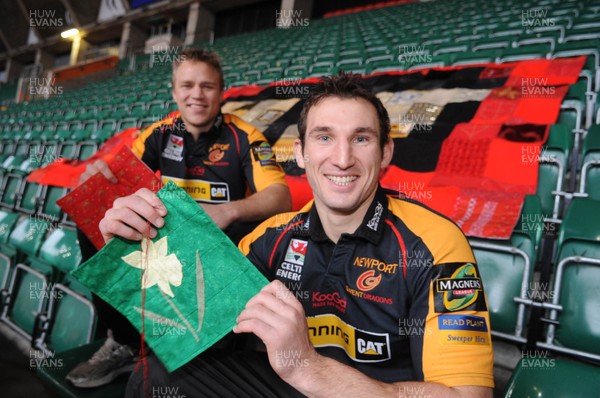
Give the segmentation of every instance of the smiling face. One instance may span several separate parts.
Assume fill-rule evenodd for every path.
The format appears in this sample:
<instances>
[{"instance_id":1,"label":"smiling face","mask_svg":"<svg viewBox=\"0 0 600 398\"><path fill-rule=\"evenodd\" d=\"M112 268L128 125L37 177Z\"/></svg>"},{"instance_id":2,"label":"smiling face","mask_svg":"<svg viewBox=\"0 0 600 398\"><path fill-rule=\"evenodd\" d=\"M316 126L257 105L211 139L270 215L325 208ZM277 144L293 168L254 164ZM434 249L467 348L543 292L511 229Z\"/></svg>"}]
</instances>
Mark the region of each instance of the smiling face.
<instances>
[{"instance_id":1,"label":"smiling face","mask_svg":"<svg viewBox=\"0 0 600 398\"><path fill-rule=\"evenodd\" d=\"M220 111L220 106L222 91L220 83L220 76L217 70L212 66L204 62L190 61L184 61L177 68L173 76L173 88L172 93L174 101L176 102L187 130L196 137L201 133L209 130Z\"/></svg>"},{"instance_id":2,"label":"smiling face","mask_svg":"<svg viewBox=\"0 0 600 398\"><path fill-rule=\"evenodd\" d=\"M387 166L391 160L393 149L393 142L389 139L382 149L379 142L380 126L375 107L363 98L342 98L331 96L321 100L308 111L304 147L298 138L295 143L295 154L299 166L305 169L308 181L314 194L317 210L328 212L333 215L351 216L354 221L362 219L373 199L378 185L379 174L382 168Z\"/></svg>"}]
</instances>

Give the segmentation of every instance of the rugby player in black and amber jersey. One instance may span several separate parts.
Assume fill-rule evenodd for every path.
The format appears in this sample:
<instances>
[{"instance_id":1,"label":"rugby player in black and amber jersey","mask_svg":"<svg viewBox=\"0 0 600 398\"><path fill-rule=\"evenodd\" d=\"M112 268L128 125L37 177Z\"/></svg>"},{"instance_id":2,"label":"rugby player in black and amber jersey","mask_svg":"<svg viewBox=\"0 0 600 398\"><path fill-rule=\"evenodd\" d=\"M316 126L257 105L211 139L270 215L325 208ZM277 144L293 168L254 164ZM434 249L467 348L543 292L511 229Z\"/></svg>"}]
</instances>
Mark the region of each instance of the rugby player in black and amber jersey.
<instances>
[{"instance_id":1,"label":"rugby player in black and amber jersey","mask_svg":"<svg viewBox=\"0 0 600 398\"><path fill-rule=\"evenodd\" d=\"M389 137L389 118L380 101L360 86L360 81L348 76L327 79L305 103L299 124L300 137L294 145L299 166L305 169L315 199L298 212L272 217L240 242L240 248L265 275L274 281L249 301L233 331L253 333L265 342L272 367L288 383L309 397L341 396L411 396L452 397L491 397L493 385L493 355L486 299L473 253L464 235L454 223L420 204L409 200L397 200L385 195L378 183L379 173L392 159L393 142ZM280 360L280 352L292 352L307 366L288 366Z\"/></svg>"},{"instance_id":2,"label":"rugby player in black and amber jersey","mask_svg":"<svg viewBox=\"0 0 600 398\"><path fill-rule=\"evenodd\" d=\"M173 62L172 93L179 112L149 127L133 144L133 152L154 171L160 171L163 182L170 180L185 189L199 204L217 225L236 243L259 222L278 212L291 210L291 199L282 168L278 165L266 139L258 130L233 115L221 114L220 107L224 87L223 74L218 57L212 52L192 48L183 50ZM97 296L93 296L101 330L112 329L115 338L108 332L109 339L91 359L78 365L66 376L77 387L93 387L108 383L118 375L131 369L134 356L130 347L139 344L139 334L124 317ZM162 218L167 210L150 190L145 189L137 194L117 199L104 222L110 224L104 229L133 240L141 240L146 223L151 222L150 237L156 237L156 229L164 225ZM116 184L116 180L108 164L100 160L88 166L79 183L99 172ZM78 233L83 259L91 257L96 249L82 234Z\"/></svg>"},{"instance_id":3,"label":"rugby player in black and amber jersey","mask_svg":"<svg viewBox=\"0 0 600 398\"><path fill-rule=\"evenodd\" d=\"M274 214L291 208L291 201L283 170L267 152L271 149L265 137L255 128L233 115L221 115L220 107L224 86L223 75L218 59L214 53L196 49L184 49L173 64L173 98L177 104L180 115L174 118L168 118L148 129L134 142L132 150L154 171L160 170L164 182L171 180L186 190L203 208L211 218L222 230L235 223L262 220ZM115 201L113 210L128 213L127 221L114 226L128 239L142 240L138 232L148 219L154 227L162 227L156 222L155 212L164 215L165 208L154 200L150 202L158 208L141 207L139 212L128 212L122 199ZM110 179L115 179L107 164L101 160L88 167L81 180L85 180L95 173L100 172ZM156 231L151 228L150 235L155 237ZM148 191L144 193L152 198L152 193Z\"/></svg>"},{"instance_id":4,"label":"rugby player in black and amber jersey","mask_svg":"<svg viewBox=\"0 0 600 398\"><path fill-rule=\"evenodd\" d=\"M421 396L442 397L491 397L493 385L493 355L486 299L473 254L464 235L455 224L414 201L394 199L384 194L378 183L380 171L389 164L393 151L388 114L380 101L360 84L360 79L343 75L333 78L325 78L305 103L299 121L300 138L295 142L295 153L299 166L305 169L315 199L298 212L274 216L241 241L239 247L272 282L248 302L233 331L237 333L252 333L264 341L271 366L282 379L304 395L312 397L350 396L391 397ZM167 385L192 386L200 373L192 370L193 361L162 381ZM104 236L110 237L118 231L103 229Z\"/></svg>"}]
</instances>

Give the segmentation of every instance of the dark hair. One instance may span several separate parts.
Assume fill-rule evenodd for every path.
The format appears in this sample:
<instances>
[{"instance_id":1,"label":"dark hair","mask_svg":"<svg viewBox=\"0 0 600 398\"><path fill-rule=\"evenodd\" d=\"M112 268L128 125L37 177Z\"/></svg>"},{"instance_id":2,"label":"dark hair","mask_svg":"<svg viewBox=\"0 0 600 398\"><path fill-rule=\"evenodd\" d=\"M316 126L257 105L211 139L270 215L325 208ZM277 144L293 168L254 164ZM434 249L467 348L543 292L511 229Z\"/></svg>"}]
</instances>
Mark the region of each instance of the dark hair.
<instances>
[{"instance_id":1,"label":"dark hair","mask_svg":"<svg viewBox=\"0 0 600 398\"><path fill-rule=\"evenodd\" d=\"M224 77L220 59L216 53L212 51L197 48L187 47L182 50L178 57L174 59L172 64L173 80L177 69L181 63L186 61L195 62L203 62L213 67L219 74L220 89L224 89Z\"/></svg>"},{"instance_id":2,"label":"dark hair","mask_svg":"<svg viewBox=\"0 0 600 398\"><path fill-rule=\"evenodd\" d=\"M340 71L338 76L323 77L320 82L316 85L303 105L298 123L299 136L303 148L307 125L307 116L310 109L324 99L331 97L336 97L342 99L354 99L361 98L373 105L377 113L379 123L380 137L380 147L382 151L389 137L390 129L390 121L388 113L380 100L370 91L363 85L361 76L357 74L350 74Z\"/></svg>"}]
</instances>

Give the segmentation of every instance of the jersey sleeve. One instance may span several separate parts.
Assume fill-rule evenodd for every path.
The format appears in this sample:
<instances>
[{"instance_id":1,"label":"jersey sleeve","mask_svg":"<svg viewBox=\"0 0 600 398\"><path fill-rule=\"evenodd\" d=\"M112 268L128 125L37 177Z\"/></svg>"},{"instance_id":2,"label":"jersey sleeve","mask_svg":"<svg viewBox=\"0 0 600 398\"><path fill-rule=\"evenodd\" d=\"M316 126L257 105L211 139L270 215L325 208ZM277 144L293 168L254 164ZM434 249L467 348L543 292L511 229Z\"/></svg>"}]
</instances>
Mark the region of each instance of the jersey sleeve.
<instances>
[{"instance_id":1,"label":"jersey sleeve","mask_svg":"<svg viewBox=\"0 0 600 398\"><path fill-rule=\"evenodd\" d=\"M234 115L227 114L225 117L225 123L231 123L247 135L247 140L241 140L240 145L240 152L241 162L244 174L252 192L259 192L271 185L278 184L287 185L284 171L278 163L274 152L264 135L258 130Z\"/></svg>"},{"instance_id":2,"label":"jersey sleeve","mask_svg":"<svg viewBox=\"0 0 600 398\"><path fill-rule=\"evenodd\" d=\"M423 337L422 368L425 381L440 383L449 386L475 385L493 387L493 355L488 307L481 277L470 246L459 228L449 221L441 218L437 241L445 243L434 245L432 241L428 246L433 256L433 265L421 278L421 300L427 301L427 312L425 320L425 333Z\"/></svg>"},{"instance_id":3,"label":"jersey sleeve","mask_svg":"<svg viewBox=\"0 0 600 398\"><path fill-rule=\"evenodd\" d=\"M407 285L411 292L412 302L409 316L424 325L423 335L411 342L411 352L421 358L413 358L417 373L422 372L422 377L425 382L436 382L450 387L471 385L493 387L493 355L488 307L481 276L468 241L460 229L451 221L419 205L411 204L406 206L402 219L413 233L421 238L416 250L423 250L430 256L428 266L418 267L417 271L409 274Z\"/></svg>"},{"instance_id":4,"label":"jersey sleeve","mask_svg":"<svg viewBox=\"0 0 600 398\"><path fill-rule=\"evenodd\" d=\"M153 126L150 126L140 134L133 143L131 148L134 154L144 162L152 171L156 172L159 168L159 152L157 134Z\"/></svg>"},{"instance_id":5,"label":"jersey sleeve","mask_svg":"<svg viewBox=\"0 0 600 398\"><path fill-rule=\"evenodd\" d=\"M249 234L242 239L238 245L239 250L260 270L267 279L272 280L274 279L271 265L274 255L282 236L288 230L287 225L298 214L295 212L289 212L276 215L264 221Z\"/></svg>"}]
</instances>

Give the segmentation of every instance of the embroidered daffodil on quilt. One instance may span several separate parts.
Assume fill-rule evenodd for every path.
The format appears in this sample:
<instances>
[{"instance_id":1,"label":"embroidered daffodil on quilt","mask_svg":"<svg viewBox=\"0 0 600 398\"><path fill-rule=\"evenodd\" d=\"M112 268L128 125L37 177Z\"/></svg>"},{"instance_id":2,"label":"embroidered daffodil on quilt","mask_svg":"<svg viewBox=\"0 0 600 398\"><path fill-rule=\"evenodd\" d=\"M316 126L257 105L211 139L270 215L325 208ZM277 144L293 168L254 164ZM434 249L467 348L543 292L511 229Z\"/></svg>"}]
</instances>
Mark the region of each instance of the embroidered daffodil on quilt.
<instances>
[{"instance_id":1,"label":"embroidered daffodil on quilt","mask_svg":"<svg viewBox=\"0 0 600 398\"><path fill-rule=\"evenodd\" d=\"M174 295L171 289L171 285L178 287L182 282L182 264L174 253L167 255L168 249L167 235L156 242L144 237L141 243L142 250L133 252L121 258L124 262L133 267L144 270L144 274L142 278L142 288L147 289L155 285L164 293L173 298Z\"/></svg>"}]
</instances>

